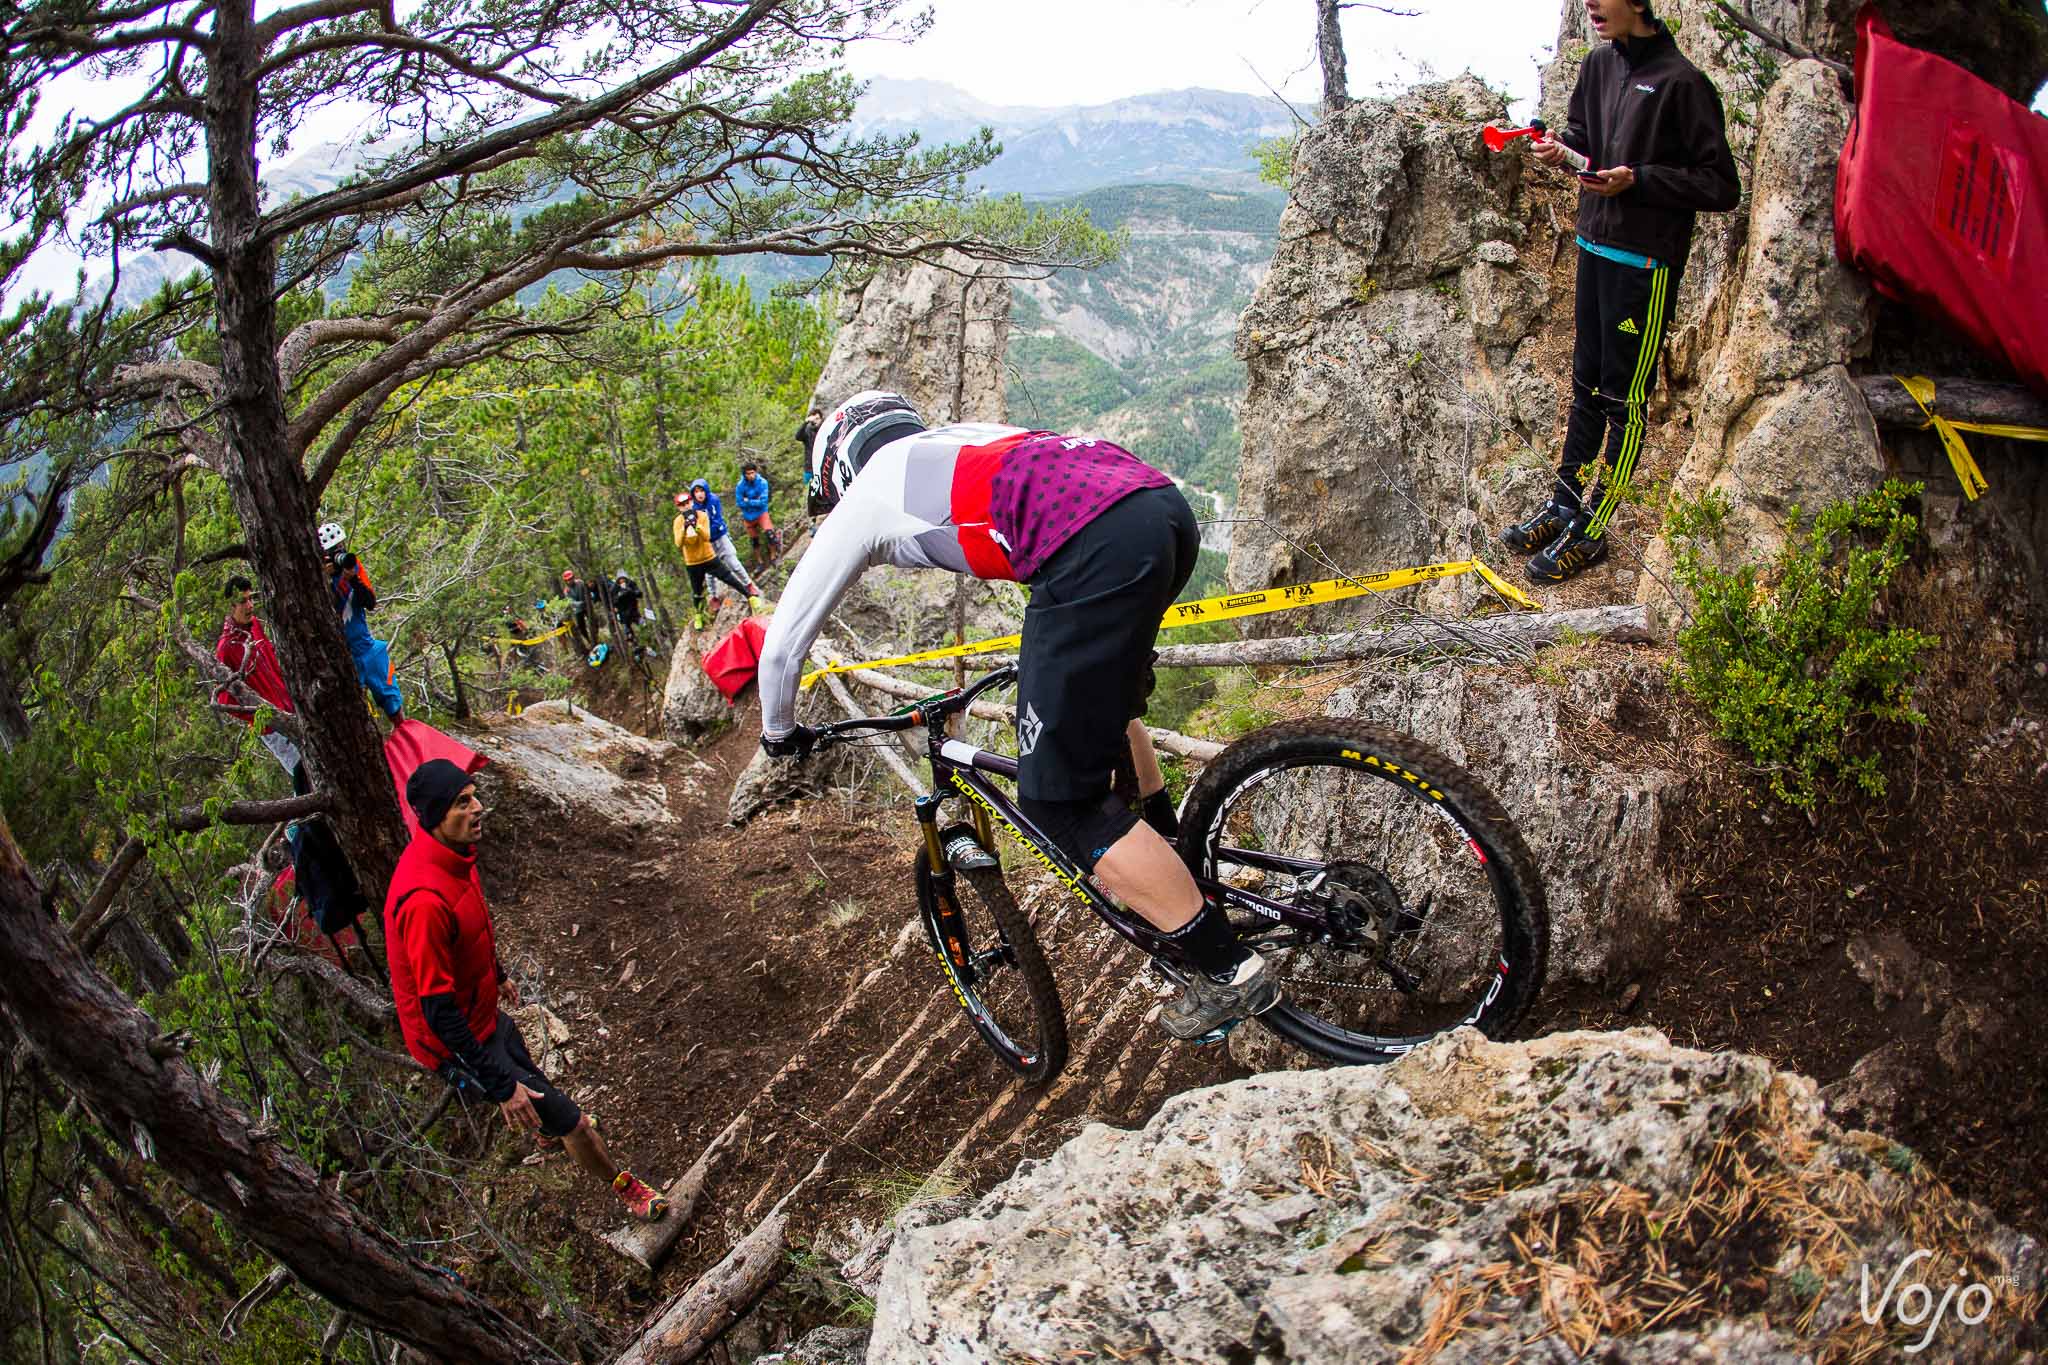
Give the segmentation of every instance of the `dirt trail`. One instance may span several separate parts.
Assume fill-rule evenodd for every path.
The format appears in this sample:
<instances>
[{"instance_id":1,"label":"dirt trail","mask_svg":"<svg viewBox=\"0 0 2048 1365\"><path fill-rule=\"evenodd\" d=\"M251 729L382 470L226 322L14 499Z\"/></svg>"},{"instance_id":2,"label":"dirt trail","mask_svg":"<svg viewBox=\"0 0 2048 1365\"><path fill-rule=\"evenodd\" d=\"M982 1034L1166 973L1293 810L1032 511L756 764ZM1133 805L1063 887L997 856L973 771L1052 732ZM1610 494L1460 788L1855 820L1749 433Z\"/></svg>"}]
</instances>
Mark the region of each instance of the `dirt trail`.
<instances>
[{"instance_id":1,"label":"dirt trail","mask_svg":"<svg viewBox=\"0 0 2048 1365\"><path fill-rule=\"evenodd\" d=\"M596 1241L618 1222L610 1202L552 1156L537 1171L516 1164L525 1149L494 1135L493 1183L515 1233L530 1248L565 1248L563 1271L590 1311L624 1329L715 1261L784 1193L825 1162L793 1202L792 1241L802 1244L857 1217L872 1226L936 1171L946 1187L978 1192L1010 1172L1021 1157L1045 1155L1088 1121L1141 1124L1169 1094L1238 1075L1222 1049L1173 1046L1147 1019L1160 1002L1134 955L1076 905L1005 865L1046 946L1069 1015L1073 1054L1063 1077L1034 1091L1017 1086L980 1041L948 991L913 919L913 825L902 802L864 806L831 798L765 814L742 831L726 824L725 797L754 748L755 717L743 707L726 735L635 775L665 783L675 823L629 828L582 809L563 813L506 773L492 783L495 813L481 865L508 959L528 998L558 1015L571 1034L553 1076L598 1118L616 1153L656 1183L678 1176L738 1117L743 1131L719 1156L693 1224L654 1282ZM591 698L627 722L642 714L629 689Z\"/></svg>"}]
</instances>

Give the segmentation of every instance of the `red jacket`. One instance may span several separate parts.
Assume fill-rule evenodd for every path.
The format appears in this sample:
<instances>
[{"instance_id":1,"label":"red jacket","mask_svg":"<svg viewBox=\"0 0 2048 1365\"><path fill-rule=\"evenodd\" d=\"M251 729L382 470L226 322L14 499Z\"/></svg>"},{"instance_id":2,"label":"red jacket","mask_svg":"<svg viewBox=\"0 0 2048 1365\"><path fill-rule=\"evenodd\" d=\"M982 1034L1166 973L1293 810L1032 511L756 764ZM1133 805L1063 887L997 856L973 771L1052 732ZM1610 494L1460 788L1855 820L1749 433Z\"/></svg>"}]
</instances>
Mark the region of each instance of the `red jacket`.
<instances>
[{"instance_id":1,"label":"red jacket","mask_svg":"<svg viewBox=\"0 0 2048 1365\"><path fill-rule=\"evenodd\" d=\"M238 626L230 615L224 622L216 647L216 658L232 670L241 671L248 651L253 651L254 657L243 679L252 691L280 713L291 713L295 710L282 675L275 648L258 619L252 619L247 627ZM253 725L253 714L236 705L233 694L224 687L217 693L216 700L245 715Z\"/></svg>"},{"instance_id":2,"label":"red jacket","mask_svg":"<svg viewBox=\"0 0 2048 1365\"><path fill-rule=\"evenodd\" d=\"M498 965L493 924L476 874L474 853L460 853L424 831L416 835L402 855L390 883L385 908L386 942L394 1000L407 1049L423 1066L437 1070L452 1054L428 1025L420 1003L422 996L453 994L475 1038L481 1043L494 1033L498 1007Z\"/></svg>"}]
</instances>

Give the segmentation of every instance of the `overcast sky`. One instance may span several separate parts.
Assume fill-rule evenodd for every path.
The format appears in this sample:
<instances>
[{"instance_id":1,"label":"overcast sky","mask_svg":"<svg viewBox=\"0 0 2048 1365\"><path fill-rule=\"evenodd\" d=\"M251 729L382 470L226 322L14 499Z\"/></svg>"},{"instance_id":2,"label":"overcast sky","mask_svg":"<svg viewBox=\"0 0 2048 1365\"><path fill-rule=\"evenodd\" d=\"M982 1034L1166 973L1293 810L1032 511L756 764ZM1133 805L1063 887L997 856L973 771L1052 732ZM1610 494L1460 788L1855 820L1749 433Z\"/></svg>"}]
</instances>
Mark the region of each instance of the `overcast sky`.
<instances>
[{"instance_id":1,"label":"overcast sky","mask_svg":"<svg viewBox=\"0 0 2048 1365\"><path fill-rule=\"evenodd\" d=\"M1268 84L1293 100L1315 100L1321 91L1313 50L1315 4L1302 0L929 0L936 22L924 39L909 47L869 44L851 51L848 64L858 75L945 80L990 103L1046 106L1099 103L1151 91L1198 87L1262 93ZM1446 77L1469 68L1489 82L1533 101L1538 71L1556 38L1560 10L1556 0L1396 0L1395 7L1419 11L1415 17L1394 17L1363 6L1342 11L1350 90L1355 97L1376 94L1384 82L1405 87L1425 69Z\"/></svg>"}]
</instances>

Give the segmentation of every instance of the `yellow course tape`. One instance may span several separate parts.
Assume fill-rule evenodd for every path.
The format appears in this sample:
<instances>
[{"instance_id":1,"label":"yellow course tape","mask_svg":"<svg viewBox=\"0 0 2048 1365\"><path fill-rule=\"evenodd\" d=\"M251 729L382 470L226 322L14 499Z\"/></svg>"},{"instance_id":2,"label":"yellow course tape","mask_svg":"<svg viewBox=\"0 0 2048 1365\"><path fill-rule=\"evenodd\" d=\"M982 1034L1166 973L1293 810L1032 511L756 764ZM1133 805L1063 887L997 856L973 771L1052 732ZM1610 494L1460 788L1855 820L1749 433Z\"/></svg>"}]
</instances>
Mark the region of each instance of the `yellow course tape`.
<instances>
[{"instance_id":1,"label":"yellow course tape","mask_svg":"<svg viewBox=\"0 0 2048 1365\"><path fill-rule=\"evenodd\" d=\"M1477 560L1466 560L1237 594L1228 594L1172 605L1161 620L1162 629L1266 614L1324 604L1475 572L1494 590L1520 607L1538 611L1541 605ZM902 666L1011 650L1021 644L1021 635L1010 635L916 653L816 669L804 675L800 686L807 689L821 677L868 668Z\"/></svg>"},{"instance_id":2,"label":"yellow course tape","mask_svg":"<svg viewBox=\"0 0 2048 1365\"><path fill-rule=\"evenodd\" d=\"M1939 435L1966 499L1974 500L1989 487L1960 434L1964 431L2004 438L2048 442L2048 428L2006 424L1953 421L1934 412L1932 406L1936 399L1936 384L1925 376L1905 376L1893 375L1894 379L1902 385L1927 417L1922 429L1932 427Z\"/></svg>"},{"instance_id":3,"label":"yellow course tape","mask_svg":"<svg viewBox=\"0 0 2048 1365\"><path fill-rule=\"evenodd\" d=\"M528 646L544 642L557 637L569 631L571 625L565 624L545 634L529 639L517 639L509 637L488 637L495 643L519 646Z\"/></svg>"}]
</instances>

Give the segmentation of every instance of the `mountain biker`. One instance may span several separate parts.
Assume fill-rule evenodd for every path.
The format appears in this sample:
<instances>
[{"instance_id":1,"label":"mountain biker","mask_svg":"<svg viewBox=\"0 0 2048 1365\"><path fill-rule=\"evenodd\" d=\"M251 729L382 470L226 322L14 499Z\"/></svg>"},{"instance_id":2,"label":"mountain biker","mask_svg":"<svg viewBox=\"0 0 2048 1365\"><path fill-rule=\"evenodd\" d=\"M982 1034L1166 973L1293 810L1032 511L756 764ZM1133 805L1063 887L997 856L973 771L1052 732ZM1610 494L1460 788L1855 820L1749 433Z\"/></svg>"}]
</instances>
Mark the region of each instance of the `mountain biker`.
<instances>
[{"instance_id":1,"label":"mountain biker","mask_svg":"<svg viewBox=\"0 0 2048 1365\"><path fill-rule=\"evenodd\" d=\"M679 549L683 547L684 517L693 510L697 513L706 531L715 560L727 571L715 576L738 588L747 598L751 609L759 610L765 603L758 586L740 562L727 531L720 500L710 489L708 482L701 478L693 482L688 492L676 495L678 514L672 526L672 534Z\"/></svg>"},{"instance_id":2,"label":"mountain biker","mask_svg":"<svg viewBox=\"0 0 2048 1365\"><path fill-rule=\"evenodd\" d=\"M676 519L672 529L675 542L684 559L692 594L692 629L703 630L707 623L704 601L704 583L707 575L718 578L757 603L761 600L749 592L750 585L733 577L717 556L708 527L708 516L695 506L686 506Z\"/></svg>"},{"instance_id":3,"label":"mountain biker","mask_svg":"<svg viewBox=\"0 0 2048 1365\"><path fill-rule=\"evenodd\" d=\"M1192 574L1200 542L1195 517L1170 477L1106 441L976 422L928 429L909 402L895 393L866 391L835 407L820 426L809 459L809 489L830 512L797 566L761 647L762 749L775 756L807 753L814 733L795 723L794 705L801 667L826 618L864 569L881 562L1029 583L1017 693L1020 807L1062 850L1181 948L1193 968L1185 991L1162 1012L1162 1024L1176 1039L1197 1039L1276 1004L1280 991L1259 955L1240 946L1221 907L1205 899L1160 827L1172 831L1172 809L1149 737L1139 720L1153 685L1151 658L1161 616ZM1111 793L1114 771L1128 745L1147 813L1143 821Z\"/></svg>"},{"instance_id":4,"label":"mountain biker","mask_svg":"<svg viewBox=\"0 0 2048 1365\"><path fill-rule=\"evenodd\" d=\"M1525 571L1534 582L1561 582L1607 557L1606 530L1632 478L1643 441L1647 400L1700 211L1725 212L1738 206L1740 187L1716 88L1683 54L1646 0L1587 0L1594 30L1605 42L1585 57L1570 101L1568 126L1557 136L1533 143L1533 155L1547 166L1563 167L1567 148L1589 158L1592 174L1579 177L1573 395L1552 498L1540 511L1500 534L1502 543L1514 553L1533 553ZM1598 456L1606 469L1589 494L1585 475Z\"/></svg>"},{"instance_id":5,"label":"mountain biker","mask_svg":"<svg viewBox=\"0 0 2048 1365\"><path fill-rule=\"evenodd\" d=\"M749 460L742 465L742 476L735 488L735 502L750 538L755 562L764 565L780 554L783 540L769 513L773 485L761 472L757 462ZM768 540L769 556L763 559L763 536Z\"/></svg>"},{"instance_id":6,"label":"mountain biker","mask_svg":"<svg viewBox=\"0 0 2048 1365\"><path fill-rule=\"evenodd\" d=\"M217 659L238 674L242 682L276 712L289 716L295 709L284 681L274 645L256 614L256 600L251 579L237 574L228 579L224 591L230 606L214 651ZM294 742L273 726L266 726L259 739L291 776L295 792L310 793L301 754ZM255 725L255 713L238 705L230 689L223 688L216 694L216 702Z\"/></svg>"},{"instance_id":7,"label":"mountain biker","mask_svg":"<svg viewBox=\"0 0 2048 1365\"><path fill-rule=\"evenodd\" d=\"M339 523L327 522L318 527L318 543L330 566L329 595L340 615L344 635L360 681L395 728L402 720L403 697L395 681L395 669L387 643L371 636L365 615L376 608L377 597L358 558L346 548L346 533Z\"/></svg>"},{"instance_id":8,"label":"mountain biker","mask_svg":"<svg viewBox=\"0 0 2048 1365\"><path fill-rule=\"evenodd\" d=\"M560 1141L581 1169L609 1185L633 1218L652 1222L666 1214L669 1202L614 1161L594 1122L535 1066L517 1024L500 1005L500 998L517 1008L520 994L498 958L493 918L483 895L476 864L486 813L476 794L474 778L453 762L438 758L422 763L407 779L404 795L420 827L397 864L388 887L384 918L393 999L406 1049L421 1066L442 1076L460 1092L477 1092L498 1106L508 1126L533 1130L546 1142Z\"/></svg>"}]
</instances>

